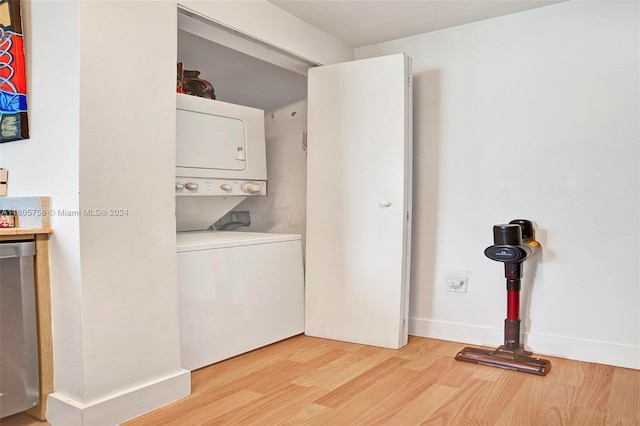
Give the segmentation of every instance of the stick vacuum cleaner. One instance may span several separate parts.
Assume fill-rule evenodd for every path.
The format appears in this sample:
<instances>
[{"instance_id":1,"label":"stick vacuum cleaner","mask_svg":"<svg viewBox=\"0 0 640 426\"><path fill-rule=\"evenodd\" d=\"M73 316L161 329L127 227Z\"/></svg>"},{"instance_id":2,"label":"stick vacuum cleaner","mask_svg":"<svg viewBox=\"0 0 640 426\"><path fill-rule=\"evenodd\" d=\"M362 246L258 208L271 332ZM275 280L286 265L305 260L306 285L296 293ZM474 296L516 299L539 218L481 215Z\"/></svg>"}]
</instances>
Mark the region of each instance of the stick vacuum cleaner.
<instances>
[{"instance_id":1,"label":"stick vacuum cleaner","mask_svg":"<svg viewBox=\"0 0 640 426\"><path fill-rule=\"evenodd\" d=\"M539 375L546 375L551 366L550 361L529 356L533 353L526 351L520 341L520 294L523 262L529 257L540 250L540 245L535 239L533 226L530 221L518 219L506 224L497 225L493 226L494 244L485 249L484 253L490 259L504 263L507 291L507 315L504 326L504 344L493 350L465 347L456 356L456 360L497 367Z\"/></svg>"}]
</instances>

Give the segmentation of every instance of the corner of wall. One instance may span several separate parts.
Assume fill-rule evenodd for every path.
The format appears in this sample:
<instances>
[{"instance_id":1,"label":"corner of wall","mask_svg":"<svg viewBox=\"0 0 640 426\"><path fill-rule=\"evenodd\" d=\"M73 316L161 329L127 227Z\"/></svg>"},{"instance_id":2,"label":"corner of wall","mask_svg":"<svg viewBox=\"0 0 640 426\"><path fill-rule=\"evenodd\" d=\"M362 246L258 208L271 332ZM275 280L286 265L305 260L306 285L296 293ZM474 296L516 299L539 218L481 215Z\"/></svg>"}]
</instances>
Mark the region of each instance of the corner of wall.
<instances>
[{"instance_id":1,"label":"corner of wall","mask_svg":"<svg viewBox=\"0 0 640 426\"><path fill-rule=\"evenodd\" d=\"M53 426L100 426L115 425L190 395L191 380L189 371L182 369L177 373L140 387L131 389L113 396L86 404L82 404L56 392L49 395L48 399L47 422Z\"/></svg>"}]
</instances>

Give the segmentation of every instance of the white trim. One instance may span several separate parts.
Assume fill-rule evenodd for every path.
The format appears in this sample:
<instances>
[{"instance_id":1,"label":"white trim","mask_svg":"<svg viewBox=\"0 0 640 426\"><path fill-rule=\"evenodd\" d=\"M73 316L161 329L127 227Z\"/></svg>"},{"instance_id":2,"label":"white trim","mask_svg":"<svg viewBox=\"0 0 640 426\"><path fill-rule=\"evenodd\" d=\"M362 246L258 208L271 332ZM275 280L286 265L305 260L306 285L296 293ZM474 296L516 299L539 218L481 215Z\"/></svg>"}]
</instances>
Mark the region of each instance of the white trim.
<instances>
[{"instance_id":1,"label":"white trim","mask_svg":"<svg viewBox=\"0 0 640 426\"><path fill-rule=\"evenodd\" d=\"M214 21L247 37L264 42L281 50L305 59L313 63L325 65L354 60L354 49L340 40L320 30L264 0L258 1L214 1L180 0L177 4L182 10L187 9L191 12L209 20Z\"/></svg>"},{"instance_id":2,"label":"white trim","mask_svg":"<svg viewBox=\"0 0 640 426\"><path fill-rule=\"evenodd\" d=\"M525 333L523 341L528 350L533 350L537 356L551 356L587 362L591 362L635 369L640 369L640 346L627 345L610 342L533 333ZM503 330L499 328L417 318L411 318L409 324L409 335L459 342L463 342L460 347L465 344L493 347L499 346L503 341Z\"/></svg>"},{"instance_id":3,"label":"white trim","mask_svg":"<svg viewBox=\"0 0 640 426\"><path fill-rule=\"evenodd\" d=\"M207 25L226 32L232 35L267 49L272 50L291 59L305 64L307 68L318 66L322 64L303 57L295 53L282 48L245 32L235 29L224 23L211 18L180 4L178 4L178 13L184 15L188 16Z\"/></svg>"},{"instance_id":4,"label":"white trim","mask_svg":"<svg viewBox=\"0 0 640 426\"><path fill-rule=\"evenodd\" d=\"M181 369L179 372L148 384L119 393L107 398L84 404L56 392L49 395L47 409L47 422L53 426L105 426L116 425L187 396L191 393L190 371Z\"/></svg>"}]
</instances>

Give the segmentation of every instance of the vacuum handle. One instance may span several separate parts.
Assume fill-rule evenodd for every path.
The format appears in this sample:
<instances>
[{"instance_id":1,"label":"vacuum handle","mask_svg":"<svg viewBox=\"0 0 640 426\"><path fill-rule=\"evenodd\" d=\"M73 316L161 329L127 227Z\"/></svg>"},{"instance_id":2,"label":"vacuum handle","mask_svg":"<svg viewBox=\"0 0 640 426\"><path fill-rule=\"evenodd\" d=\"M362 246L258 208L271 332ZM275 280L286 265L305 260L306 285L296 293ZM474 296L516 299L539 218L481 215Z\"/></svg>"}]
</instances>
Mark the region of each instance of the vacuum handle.
<instances>
[{"instance_id":1,"label":"vacuum handle","mask_svg":"<svg viewBox=\"0 0 640 426\"><path fill-rule=\"evenodd\" d=\"M523 228L518 224L513 224L506 224L494 225L493 227L494 245L505 245L518 246L522 244L523 239L522 230Z\"/></svg>"},{"instance_id":2,"label":"vacuum handle","mask_svg":"<svg viewBox=\"0 0 640 426\"><path fill-rule=\"evenodd\" d=\"M535 240L535 233L533 225L531 221L523 219L517 219L509 222L509 224L515 224L521 226L521 234L523 240Z\"/></svg>"}]
</instances>

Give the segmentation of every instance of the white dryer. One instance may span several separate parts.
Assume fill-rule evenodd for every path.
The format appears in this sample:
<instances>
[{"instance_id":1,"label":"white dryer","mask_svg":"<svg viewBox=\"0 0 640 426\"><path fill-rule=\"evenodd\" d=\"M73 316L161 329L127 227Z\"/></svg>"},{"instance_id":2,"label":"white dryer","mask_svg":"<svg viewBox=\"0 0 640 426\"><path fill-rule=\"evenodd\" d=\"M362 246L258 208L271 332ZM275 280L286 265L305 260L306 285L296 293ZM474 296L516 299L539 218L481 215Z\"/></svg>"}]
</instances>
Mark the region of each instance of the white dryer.
<instances>
[{"instance_id":1,"label":"white dryer","mask_svg":"<svg viewBox=\"0 0 640 426\"><path fill-rule=\"evenodd\" d=\"M210 230L211 225L248 196L266 196L266 165L264 131L264 113L260 110L179 94L177 103L176 200L178 280L182 368L194 370L304 332L304 279L301 238L299 234L279 234L219 231Z\"/></svg>"}]
</instances>

